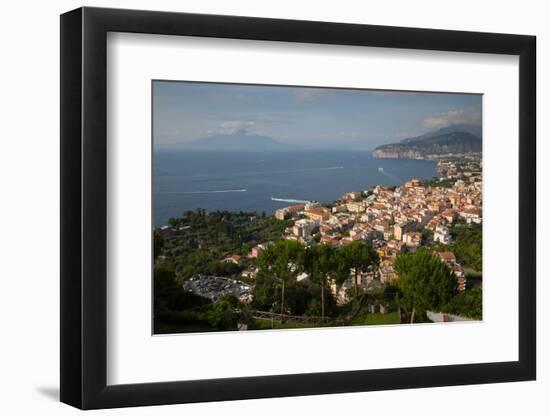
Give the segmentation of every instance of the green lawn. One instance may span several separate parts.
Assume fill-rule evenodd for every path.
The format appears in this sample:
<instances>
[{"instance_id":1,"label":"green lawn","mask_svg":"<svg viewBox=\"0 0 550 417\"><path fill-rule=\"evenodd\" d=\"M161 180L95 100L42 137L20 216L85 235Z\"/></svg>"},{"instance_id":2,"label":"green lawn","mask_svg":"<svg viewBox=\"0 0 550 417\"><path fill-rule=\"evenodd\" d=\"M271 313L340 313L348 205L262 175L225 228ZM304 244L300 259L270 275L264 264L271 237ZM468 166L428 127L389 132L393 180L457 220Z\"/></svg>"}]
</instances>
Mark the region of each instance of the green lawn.
<instances>
[{"instance_id":1,"label":"green lawn","mask_svg":"<svg viewBox=\"0 0 550 417\"><path fill-rule=\"evenodd\" d=\"M399 324L399 319L397 311L385 314L377 313L369 313L365 310L363 310L352 320L351 325L380 325L395 324Z\"/></svg>"},{"instance_id":2,"label":"green lawn","mask_svg":"<svg viewBox=\"0 0 550 417\"><path fill-rule=\"evenodd\" d=\"M354 326L361 325L378 325L399 324L399 319L397 311L385 314L377 313L369 313L365 310L363 310L353 319L350 325ZM274 320L273 325L274 329L308 328L330 327L334 327L336 326L324 325L319 323L315 324L311 323L306 324L298 323L288 323L282 324ZM264 330L271 329L272 324L270 320L256 320L256 326L258 330Z\"/></svg>"},{"instance_id":3,"label":"green lawn","mask_svg":"<svg viewBox=\"0 0 550 417\"><path fill-rule=\"evenodd\" d=\"M375 313L368 313L364 309L353 319L350 325L354 326L363 325L373 325L398 324L398 317L397 312L392 312L387 314ZM155 334L184 333L207 332L217 331L213 328L197 324L187 324L169 323L158 321L155 324ZM256 330L286 329L290 329L332 327L336 326L318 323L282 323L278 321L273 321L265 319L256 319Z\"/></svg>"}]
</instances>

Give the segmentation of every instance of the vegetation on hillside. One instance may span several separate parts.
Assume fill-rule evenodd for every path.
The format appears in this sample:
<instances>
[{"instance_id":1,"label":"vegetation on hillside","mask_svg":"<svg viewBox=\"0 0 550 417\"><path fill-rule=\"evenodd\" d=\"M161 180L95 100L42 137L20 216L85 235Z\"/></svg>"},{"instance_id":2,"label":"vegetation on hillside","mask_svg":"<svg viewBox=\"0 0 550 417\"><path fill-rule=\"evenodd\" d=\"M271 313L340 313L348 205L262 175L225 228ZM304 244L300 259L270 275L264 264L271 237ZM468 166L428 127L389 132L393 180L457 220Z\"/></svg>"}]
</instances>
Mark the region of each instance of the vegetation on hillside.
<instances>
[{"instance_id":1,"label":"vegetation on hillside","mask_svg":"<svg viewBox=\"0 0 550 417\"><path fill-rule=\"evenodd\" d=\"M237 330L240 325L246 325L248 329L265 328L316 327L330 325L364 325L401 322L417 323L427 321L426 310L444 311L477 319L481 318L481 289L474 289L458 294L455 276L433 252L438 246L398 255L394 266L399 278L396 287L366 289L358 285L359 277L376 273L379 260L377 253L368 242L355 242L338 247L321 244L304 245L300 242L280 238L291 222L278 220L253 213L207 212L199 210L187 212L180 218L170 220L171 229L155 230L153 238L155 259L154 278L154 317L155 333L200 331ZM243 268L257 268L251 303L240 302L236 296L228 295L217 303L184 289L182 282L199 274L240 278ZM451 228L454 240L451 246L441 246L445 250L452 250L464 265L480 271L481 265L481 226L458 223ZM271 312L288 316L311 317L309 322L287 322L281 317L275 323L253 317L254 311ZM331 285L339 285L347 280L351 283L347 295L351 302L338 306ZM264 242L265 248L256 259L246 258L252 247ZM370 311L369 306L390 306L391 315ZM242 255L242 261L232 262L225 259L234 254Z\"/></svg>"},{"instance_id":2,"label":"vegetation on hillside","mask_svg":"<svg viewBox=\"0 0 550 417\"><path fill-rule=\"evenodd\" d=\"M413 253L404 253L397 256L394 267L399 277L397 283L399 291L399 302L403 311L410 319L411 324L418 320L417 314L423 316L427 310L437 309L447 303L457 292L457 282L453 273L441 260L430 251L421 249Z\"/></svg>"},{"instance_id":3,"label":"vegetation on hillside","mask_svg":"<svg viewBox=\"0 0 550 417\"><path fill-rule=\"evenodd\" d=\"M459 264L466 268L470 268L478 272L482 272L482 226L474 223L469 224L462 221L456 221L449 229L452 239L451 245L444 245L439 243L434 245L435 249L439 251L450 251L454 253Z\"/></svg>"},{"instance_id":4,"label":"vegetation on hillside","mask_svg":"<svg viewBox=\"0 0 550 417\"><path fill-rule=\"evenodd\" d=\"M482 288L474 288L474 289L461 292L449 301L442 309L442 311L453 314L477 320L482 320Z\"/></svg>"}]
</instances>

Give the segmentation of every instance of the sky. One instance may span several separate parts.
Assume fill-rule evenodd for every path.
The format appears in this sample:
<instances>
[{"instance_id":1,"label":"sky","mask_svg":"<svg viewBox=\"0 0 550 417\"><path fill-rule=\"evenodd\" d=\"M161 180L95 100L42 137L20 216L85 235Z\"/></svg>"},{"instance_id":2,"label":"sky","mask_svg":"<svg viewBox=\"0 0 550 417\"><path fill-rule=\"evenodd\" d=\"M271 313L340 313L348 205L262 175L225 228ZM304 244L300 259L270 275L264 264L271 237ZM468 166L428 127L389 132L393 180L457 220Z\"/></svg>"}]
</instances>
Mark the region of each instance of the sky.
<instances>
[{"instance_id":1,"label":"sky","mask_svg":"<svg viewBox=\"0 0 550 417\"><path fill-rule=\"evenodd\" d=\"M468 124L481 125L481 110L482 96L478 94L429 93L377 90L277 86L169 81L153 81L153 132L155 145L178 144L222 134L243 134L267 136L283 143L320 148L350 146L371 149L379 145L418 135L454 124Z\"/></svg>"}]
</instances>

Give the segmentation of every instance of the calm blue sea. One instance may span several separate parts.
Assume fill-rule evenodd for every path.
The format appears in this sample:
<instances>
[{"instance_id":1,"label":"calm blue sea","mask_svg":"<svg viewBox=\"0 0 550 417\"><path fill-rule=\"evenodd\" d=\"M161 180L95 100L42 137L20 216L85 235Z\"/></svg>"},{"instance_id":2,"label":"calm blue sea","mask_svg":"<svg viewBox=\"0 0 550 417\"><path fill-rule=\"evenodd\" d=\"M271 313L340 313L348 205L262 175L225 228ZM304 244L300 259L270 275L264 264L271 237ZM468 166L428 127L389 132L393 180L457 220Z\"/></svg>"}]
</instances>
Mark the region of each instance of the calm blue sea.
<instances>
[{"instance_id":1,"label":"calm blue sea","mask_svg":"<svg viewBox=\"0 0 550 417\"><path fill-rule=\"evenodd\" d=\"M323 202L331 202L346 192L366 189L377 184L388 185L398 185L414 177L429 179L437 174L435 161L374 159L365 151L313 151L247 152L210 152L155 149L153 172L153 203L155 227L166 224L168 218L178 216L187 210L201 208L208 210L253 211L271 214L277 209L292 203L271 200L273 198L292 200L315 200Z\"/></svg>"}]
</instances>

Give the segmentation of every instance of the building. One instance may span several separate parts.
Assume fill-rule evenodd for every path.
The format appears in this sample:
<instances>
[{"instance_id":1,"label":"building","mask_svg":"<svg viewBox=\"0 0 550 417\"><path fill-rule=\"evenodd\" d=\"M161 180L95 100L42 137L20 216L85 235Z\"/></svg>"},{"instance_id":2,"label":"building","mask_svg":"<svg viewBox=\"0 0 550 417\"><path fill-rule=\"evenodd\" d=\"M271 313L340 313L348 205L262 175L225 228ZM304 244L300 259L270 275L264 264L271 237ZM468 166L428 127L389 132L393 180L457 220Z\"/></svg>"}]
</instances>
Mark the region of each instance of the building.
<instances>
[{"instance_id":1,"label":"building","mask_svg":"<svg viewBox=\"0 0 550 417\"><path fill-rule=\"evenodd\" d=\"M249 254L249 258L257 258L260 254L265 248L265 246L261 244L254 246L251 250Z\"/></svg>"},{"instance_id":2,"label":"building","mask_svg":"<svg viewBox=\"0 0 550 417\"><path fill-rule=\"evenodd\" d=\"M233 263L237 265L239 265L242 259L243 258L239 255L237 255L236 254L228 257L223 260L224 262Z\"/></svg>"},{"instance_id":3,"label":"building","mask_svg":"<svg viewBox=\"0 0 550 417\"><path fill-rule=\"evenodd\" d=\"M365 211L366 209L366 202L362 201L357 201L359 202L351 202L346 204L346 207L349 212L356 213L360 213Z\"/></svg>"},{"instance_id":4,"label":"building","mask_svg":"<svg viewBox=\"0 0 550 417\"><path fill-rule=\"evenodd\" d=\"M439 242L443 244L447 244L451 243L451 236L447 227L443 225L439 224L440 225L437 225L435 229L433 238L435 242Z\"/></svg>"},{"instance_id":5,"label":"building","mask_svg":"<svg viewBox=\"0 0 550 417\"><path fill-rule=\"evenodd\" d=\"M441 214L445 219L448 223L452 223L456 218L456 211L452 209L445 209Z\"/></svg>"},{"instance_id":6,"label":"building","mask_svg":"<svg viewBox=\"0 0 550 417\"><path fill-rule=\"evenodd\" d=\"M333 214L345 212L347 211L347 208L345 204L339 204L341 205L337 205L333 206L331 210Z\"/></svg>"},{"instance_id":7,"label":"building","mask_svg":"<svg viewBox=\"0 0 550 417\"><path fill-rule=\"evenodd\" d=\"M402 240L403 238L403 234L407 232L414 231L415 227L414 223L410 222L403 222L399 223L396 223L393 227L393 234L395 239L398 240Z\"/></svg>"},{"instance_id":8,"label":"building","mask_svg":"<svg viewBox=\"0 0 550 417\"><path fill-rule=\"evenodd\" d=\"M282 208L275 211L275 218L278 220L284 220L287 218L288 214L288 212L286 208Z\"/></svg>"},{"instance_id":9,"label":"building","mask_svg":"<svg viewBox=\"0 0 550 417\"><path fill-rule=\"evenodd\" d=\"M415 178L408 181L404 184L405 188L410 188L417 187L421 185L421 180L417 178Z\"/></svg>"},{"instance_id":10,"label":"building","mask_svg":"<svg viewBox=\"0 0 550 417\"><path fill-rule=\"evenodd\" d=\"M465 219L468 223L473 222L478 224L481 223L481 213L479 209L473 208L468 208L460 211L459 214L460 217Z\"/></svg>"},{"instance_id":11,"label":"building","mask_svg":"<svg viewBox=\"0 0 550 417\"><path fill-rule=\"evenodd\" d=\"M385 260L380 263L379 269L379 273L380 281L383 283L394 283L397 279L398 277L393 267L393 263L388 260Z\"/></svg>"},{"instance_id":12,"label":"building","mask_svg":"<svg viewBox=\"0 0 550 417\"><path fill-rule=\"evenodd\" d=\"M457 263L456 258L453 252L447 251L443 252L436 253L439 257L453 272L457 280L457 287L459 291L465 291L467 283L463 268L460 264Z\"/></svg>"},{"instance_id":13,"label":"building","mask_svg":"<svg viewBox=\"0 0 550 417\"><path fill-rule=\"evenodd\" d=\"M313 207L315 208L307 209L304 214L310 219L320 222L327 220L330 217L330 213L328 209L323 207Z\"/></svg>"},{"instance_id":14,"label":"building","mask_svg":"<svg viewBox=\"0 0 550 417\"><path fill-rule=\"evenodd\" d=\"M313 208L320 207L321 205L321 203L317 201L309 201L309 202L305 204L305 210L311 210Z\"/></svg>"},{"instance_id":15,"label":"building","mask_svg":"<svg viewBox=\"0 0 550 417\"><path fill-rule=\"evenodd\" d=\"M246 279L252 280L255 279L256 276L259 270L255 267L251 267L242 271L241 276Z\"/></svg>"},{"instance_id":16,"label":"building","mask_svg":"<svg viewBox=\"0 0 550 417\"><path fill-rule=\"evenodd\" d=\"M284 220L289 217L301 211L303 211L306 206L303 204L296 204L287 207L276 210L275 215L275 217L279 220Z\"/></svg>"},{"instance_id":17,"label":"building","mask_svg":"<svg viewBox=\"0 0 550 417\"><path fill-rule=\"evenodd\" d=\"M299 219L301 220L296 220L294 225L292 229L292 233L297 237L303 239L307 237L311 236L312 231L319 225L319 221L308 219Z\"/></svg>"},{"instance_id":18,"label":"building","mask_svg":"<svg viewBox=\"0 0 550 417\"><path fill-rule=\"evenodd\" d=\"M344 194L341 199L345 201L350 201L355 200L361 197L361 192L353 191L355 192L349 192Z\"/></svg>"},{"instance_id":19,"label":"building","mask_svg":"<svg viewBox=\"0 0 550 417\"><path fill-rule=\"evenodd\" d=\"M415 249L419 247L421 243L422 239L422 234L419 232L407 232L403 234L402 240L408 248L413 249Z\"/></svg>"}]
</instances>

